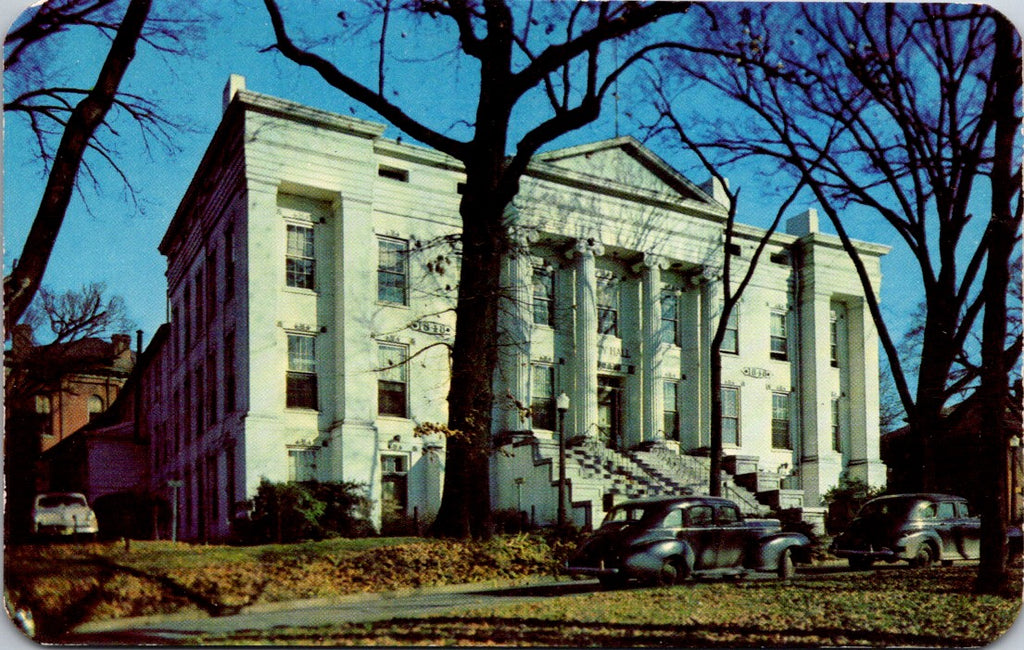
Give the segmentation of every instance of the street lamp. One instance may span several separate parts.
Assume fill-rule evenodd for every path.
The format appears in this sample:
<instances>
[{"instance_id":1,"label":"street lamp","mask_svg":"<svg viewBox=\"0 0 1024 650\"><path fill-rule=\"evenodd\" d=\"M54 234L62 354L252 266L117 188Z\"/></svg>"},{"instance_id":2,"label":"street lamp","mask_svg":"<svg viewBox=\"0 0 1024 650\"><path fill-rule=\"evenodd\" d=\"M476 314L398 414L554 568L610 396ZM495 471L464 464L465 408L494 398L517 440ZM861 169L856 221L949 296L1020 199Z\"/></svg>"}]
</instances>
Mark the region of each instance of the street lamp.
<instances>
[{"instance_id":1,"label":"street lamp","mask_svg":"<svg viewBox=\"0 0 1024 650\"><path fill-rule=\"evenodd\" d=\"M167 485L172 491L172 515L171 519L172 531L172 542L177 542L178 509L178 490L183 486L183 482L180 480L168 480Z\"/></svg>"},{"instance_id":2,"label":"street lamp","mask_svg":"<svg viewBox=\"0 0 1024 650\"><path fill-rule=\"evenodd\" d=\"M566 441L564 421L566 413L570 406L570 398L563 392L556 397L556 408L558 413L559 423L559 463L557 519L559 529L564 529L566 522L565 491L566 487L565 465L566 455Z\"/></svg>"}]
</instances>

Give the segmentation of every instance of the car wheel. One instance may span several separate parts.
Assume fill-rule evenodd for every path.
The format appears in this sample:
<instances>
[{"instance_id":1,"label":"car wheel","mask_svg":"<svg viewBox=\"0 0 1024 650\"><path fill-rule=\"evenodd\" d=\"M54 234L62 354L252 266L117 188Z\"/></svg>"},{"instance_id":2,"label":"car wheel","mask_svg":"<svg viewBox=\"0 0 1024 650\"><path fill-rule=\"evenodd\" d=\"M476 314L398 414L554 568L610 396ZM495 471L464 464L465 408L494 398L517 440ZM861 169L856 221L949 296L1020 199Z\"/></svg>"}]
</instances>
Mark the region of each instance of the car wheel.
<instances>
[{"instance_id":1,"label":"car wheel","mask_svg":"<svg viewBox=\"0 0 1024 650\"><path fill-rule=\"evenodd\" d=\"M657 577L656 583L661 586L666 586L679 584L685 580L689 573L685 560L678 558L670 558L663 561L661 569Z\"/></svg>"},{"instance_id":2,"label":"car wheel","mask_svg":"<svg viewBox=\"0 0 1024 650\"><path fill-rule=\"evenodd\" d=\"M795 566L790 548L786 548L779 557L777 572L779 579L786 580L792 579L795 575Z\"/></svg>"},{"instance_id":3,"label":"car wheel","mask_svg":"<svg viewBox=\"0 0 1024 650\"><path fill-rule=\"evenodd\" d=\"M869 558L853 557L848 558L848 563L851 569L858 570L865 570L870 568L873 564L873 560Z\"/></svg>"},{"instance_id":4,"label":"car wheel","mask_svg":"<svg viewBox=\"0 0 1024 650\"><path fill-rule=\"evenodd\" d=\"M930 568L934 559L931 547L926 544L922 544L918 549L917 553L911 561L911 566L918 568Z\"/></svg>"}]
</instances>

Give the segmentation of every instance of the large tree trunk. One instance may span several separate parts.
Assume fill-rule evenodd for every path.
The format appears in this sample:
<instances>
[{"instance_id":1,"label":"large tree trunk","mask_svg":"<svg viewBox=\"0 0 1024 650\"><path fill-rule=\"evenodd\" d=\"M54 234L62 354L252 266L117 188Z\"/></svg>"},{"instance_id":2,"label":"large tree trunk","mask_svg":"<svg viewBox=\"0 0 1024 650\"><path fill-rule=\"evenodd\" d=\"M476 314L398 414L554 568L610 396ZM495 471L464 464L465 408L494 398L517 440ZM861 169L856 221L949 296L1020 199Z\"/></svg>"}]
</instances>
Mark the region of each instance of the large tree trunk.
<instances>
[{"instance_id":1,"label":"large tree trunk","mask_svg":"<svg viewBox=\"0 0 1024 650\"><path fill-rule=\"evenodd\" d=\"M996 17L995 48L992 69L996 79L994 105L997 117L995 132L995 153L992 174L992 211L987 265L982 287L985 303L985 312L982 327L982 370L980 387L982 411L982 464L989 469L981 488L981 558L975 589L982 593L1007 593L1009 589L1007 534L1008 504L1007 484L1009 437L1006 414L1009 398L1008 370L1004 352L1007 330L1007 292L1010 280L1009 267L1020 229L1020 204L1020 185L1018 157L1013 141L1021 125L1017 118L1016 105L1021 83L1020 51L1014 28L1002 16Z\"/></svg>"}]
</instances>

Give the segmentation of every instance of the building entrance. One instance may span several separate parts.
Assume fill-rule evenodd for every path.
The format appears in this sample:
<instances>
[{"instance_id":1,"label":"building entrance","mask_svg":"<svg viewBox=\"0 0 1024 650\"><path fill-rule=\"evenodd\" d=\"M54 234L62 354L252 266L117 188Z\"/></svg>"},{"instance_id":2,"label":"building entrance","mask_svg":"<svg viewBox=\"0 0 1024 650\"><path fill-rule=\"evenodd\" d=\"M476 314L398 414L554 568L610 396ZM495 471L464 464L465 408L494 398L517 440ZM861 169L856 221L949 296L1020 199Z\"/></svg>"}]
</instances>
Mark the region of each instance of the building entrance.
<instances>
[{"instance_id":1,"label":"building entrance","mask_svg":"<svg viewBox=\"0 0 1024 650\"><path fill-rule=\"evenodd\" d=\"M609 376L598 376L598 432L603 443L609 448L616 449L622 446L622 382L620 378Z\"/></svg>"}]
</instances>

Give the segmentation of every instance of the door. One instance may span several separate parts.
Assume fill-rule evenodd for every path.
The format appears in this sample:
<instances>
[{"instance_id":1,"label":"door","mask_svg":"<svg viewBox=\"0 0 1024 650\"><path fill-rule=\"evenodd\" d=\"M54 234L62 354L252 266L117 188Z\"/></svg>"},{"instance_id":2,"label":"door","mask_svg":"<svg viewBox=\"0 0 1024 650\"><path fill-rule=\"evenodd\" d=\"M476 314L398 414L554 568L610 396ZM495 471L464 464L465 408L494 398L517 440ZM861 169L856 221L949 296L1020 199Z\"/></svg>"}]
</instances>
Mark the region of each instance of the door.
<instances>
[{"instance_id":1,"label":"door","mask_svg":"<svg viewBox=\"0 0 1024 650\"><path fill-rule=\"evenodd\" d=\"M730 568L742 565L746 534L748 530L744 523L737 507L730 504L721 504L715 506L716 540L716 567L721 568Z\"/></svg>"},{"instance_id":2,"label":"door","mask_svg":"<svg viewBox=\"0 0 1024 650\"><path fill-rule=\"evenodd\" d=\"M620 377L598 376L598 425L599 435L607 447L617 449L621 446L622 424L622 383Z\"/></svg>"},{"instance_id":3,"label":"door","mask_svg":"<svg viewBox=\"0 0 1024 650\"><path fill-rule=\"evenodd\" d=\"M694 553L694 570L703 570L715 567L716 555L716 546L715 542L717 533L714 520L714 513L712 507L708 505L693 505L684 511L683 527L677 535L678 539L686 542Z\"/></svg>"}]
</instances>

